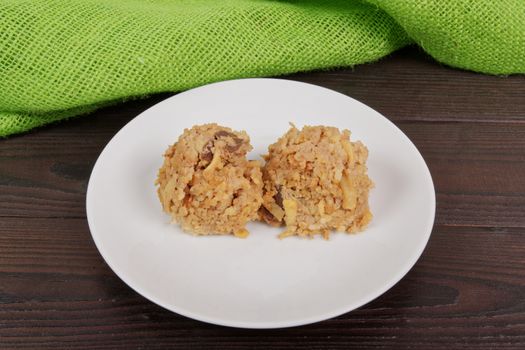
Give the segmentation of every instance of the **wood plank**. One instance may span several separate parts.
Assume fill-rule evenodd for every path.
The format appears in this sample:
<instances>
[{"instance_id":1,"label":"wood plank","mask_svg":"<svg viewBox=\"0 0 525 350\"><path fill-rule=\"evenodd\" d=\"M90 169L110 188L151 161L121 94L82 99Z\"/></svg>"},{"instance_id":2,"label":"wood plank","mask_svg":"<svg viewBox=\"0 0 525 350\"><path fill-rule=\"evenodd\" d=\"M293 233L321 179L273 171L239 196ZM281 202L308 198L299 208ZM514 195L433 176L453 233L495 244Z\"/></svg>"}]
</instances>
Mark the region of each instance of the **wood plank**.
<instances>
[{"instance_id":1,"label":"wood plank","mask_svg":"<svg viewBox=\"0 0 525 350\"><path fill-rule=\"evenodd\" d=\"M43 218L25 219L23 228L19 218L2 218L0 230L0 348L81 348L124 349L141 347L159 349L167 347L204 349L217 347L265 349L269 347L292 349L302 346L313 349L357 347L414 348L436 349L445 347L490 349L496 346L511 349L521 349L525 344L525 229L480 228L436 226L427 249L420 260L404 279L382 296L362 308L334 319L312 325L288 329L262 331L233 329L212 326L171 313L151 303L134 292L116 277L105 265L92 243L85 221L81 219L51 219Z\"/></svg>"},{"instance_id":2,"label":"wood plank","mask_svg":"<svg viewBox=\"0 0 525 350\"><path fill-rule=\"evenodd\" d=\"M498 226L517 227L525 227L525 155L525 127L521 124L491 123L454 123L398 122L397 124L409 137L419 149L428 165L432 175L437 195L437 204L436 223L447 225Z\"/></svg>"},{"instance_id":3,"label":"wood plank","mask_svg":"<svg viewBox=\"0 0 525 350\"><path fill-rule=\"evenodd\" d=\"M335 90L352 97L372 107L394 121L418 121L485 122L525 122L525 75L501 76L491 76L455 69L439 64L419 49L414 47L408 47L372 64L359 65L351 69L342 69L324 72L305 73L290 76L291 79L323 86Z\"/></svg>"},{"instance_id":4,"label":"wood plank","mask_svg":"<svg viewBox=\"0 0 525 350\"><path fill-rule=\"evenodd\" d=\"M525 349L525 142L525 76L492 77L440 66L416 49L408 47L376 63L342 70L292 75L284 78L309 82L337 90L368 104L390 118L413 140L429 165L437 190L436 226L423 256L406 277L384 295L359 309L331 320L303 327L265 331L232 329L209 325L171 313L147 301L124 284L105 264L91 239L85 217L85 192L91 168L104 146L121 127L140 112L168 96L164 94L103 109L91 115L47 126L31 133L0 140L0 349L68 349L188 348L197 349L349 349L385 348L390 349Z\"/></svg>"},{"instance_id":5,"label":"wood plank","mask_svg":"<svg viewBox=\"0 0 525 350\"><path fill-rule=\"evenodd\" d=\"M421 151L431 171L435 184L438 202L436 219L438 224L491 226L525 227L525 176L525 124L493 123L397 122L398 126L402 129ZM117 115L114 122L91 130L86 120L72 121L67 127L72 132L58 137L53 128L37 132L34 136L21 137L4 140L0 145L0 216L37 217L85 217L85 193L91 169L101 150L125 119ZM101 116L91 118L100 124L100 119L111 119L111 115ZM77 136L83 132L85 137Z\"/></svg>"}]
</instances>

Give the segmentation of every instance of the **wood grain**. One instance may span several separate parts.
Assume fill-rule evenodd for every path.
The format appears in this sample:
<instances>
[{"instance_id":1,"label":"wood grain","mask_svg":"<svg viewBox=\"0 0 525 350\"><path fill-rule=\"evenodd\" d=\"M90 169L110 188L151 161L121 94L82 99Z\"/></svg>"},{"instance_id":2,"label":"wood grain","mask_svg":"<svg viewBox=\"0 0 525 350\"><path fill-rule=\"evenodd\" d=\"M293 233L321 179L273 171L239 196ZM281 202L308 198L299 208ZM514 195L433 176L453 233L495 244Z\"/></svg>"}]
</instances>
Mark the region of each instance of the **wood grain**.
<instances>
[{"instance_id":1,"label":"wood grain","mask_svg":"<svg viewBox=\"0 0 525 350\"><path fill-rule=\"evenodd\" d=\"M523 230L512 228L507 229L436 226L425 254L411 272L389 292L359 310L325 322L299 328L263 331L230 329L208 325L170 313L146 301L121 282L105 265L93 246L85 220L80 219L42 218L30 220L21 228L20 218L5 218L0 227L0 248L8 253L0 256L0 326L0 345L5 346L52 348L58 345L74 348L123 348L132 347L161 348L170 345L190 346L194 348L205 349L221 343L233 348L253 347L260 349L271 347L289 349L302 345L312 348L330 348L365 347L380 344L388 348L409 346L436 349L457 344L458 336L463 343L483 349L490 349L504 338L507 345L523 345L525 320L525 242ZM500 258L505 251L505 259Z\"/></svg>"},{"instance_id":2,"label":"wood grain","mask_svg":"<svg viewBox=\"0 0 525 350\"><path fill-rule=\"evenodd\" d=\"M19 218L2 219L0 247L8 253L0 257L0 287L0 345L51 348L58 345L88 348L126 348L131 345L158 349L174 344L201 349L212 348L224 340L234 348L253 347L260 350L269 347L288 349L303 345L312 348L330 348L365 347L380 344L385 347L408 346L435 349L456 344L458 340L481 349L491 349L504 338L507 345L523 345L525 320L525 243L523 230L512 228L501 229L493 228L436 226L424 256L410 273L389 292L359 310L325 322L298 328L264 331L231 329L212 326L170 313L146 301L121 282L105 265L93 246L85 220L77 219L43 218L30 220L22 228ZM501 259L502 252L506 253L506 259Z\"/></svg>"},{"instance_id":3,"label":"wood grain","mask_svg":"<svg viewBox=\"0 0 525 350\"><path fill-rule=\"evenodd\" d=\"M418 147L430 168L437 192L436 225L426 250L414 268L391 290L362 308L334 319L302 327L262 331L225 328L201 323L167 311L146 300L124 284L105 264L91 239L85 216L85 193L90 171L99 153L114 134L134 116L167 96L161 95L100 110L92 115L48 126L28 134L0 140L0 349L189 349L371 349L525 349L525 93L525 76L491 77L453 69L436 64L415 48L409 48L378 62L349 69L300 74L287 77L328 87L357 98L384 114L400 127Z\"/></svg>"},{"instance_id":4,"label":"wood grain","mask_svg":"<svg viewBox=\"0 0 525 350\"><path fill-rule=\"evenodd\" d=\"M525 99L523 93L524 75L517 75L505 77L489 76L450 68L439 64L416 48L409 48L398 52L378 63L361 65L352 70L342 70L294 75L289 78L327 87L333 89L363 102L395 121L415 120L426 121L521 123L525 122Z\"/></svg>"},{"instance_id":5,"label":"wood grain","mask_svg":"<svg viewBox=\"0 0 525 350\"><path fill-rule=\"evenodd\" d=\"M437 222L441 224L461 225L525 227L525 177L519 174L525 174L525 124L491 123L402 122L396 123L412 140L420 150L428 164L434 179L438 199ZM90 172L99 153L112 136L124 123L114 123L112 132L101 133L87 125L87 119L72 122L68 127L75 133L75 128L88 129L83 137L39 137L26 138L22 137L4 140L6 147L0 155L0 162L4 165L0 169L0 216L37 217L85 217L85 193ZM35 148L35 156L32 151L24 153L19 150L23 145ZM89 119L101 119L106 116L99 115ZM129 116L118 118L128 120ZM57 154L60 149L64 154Z\"/></svg>"}]
</instances>

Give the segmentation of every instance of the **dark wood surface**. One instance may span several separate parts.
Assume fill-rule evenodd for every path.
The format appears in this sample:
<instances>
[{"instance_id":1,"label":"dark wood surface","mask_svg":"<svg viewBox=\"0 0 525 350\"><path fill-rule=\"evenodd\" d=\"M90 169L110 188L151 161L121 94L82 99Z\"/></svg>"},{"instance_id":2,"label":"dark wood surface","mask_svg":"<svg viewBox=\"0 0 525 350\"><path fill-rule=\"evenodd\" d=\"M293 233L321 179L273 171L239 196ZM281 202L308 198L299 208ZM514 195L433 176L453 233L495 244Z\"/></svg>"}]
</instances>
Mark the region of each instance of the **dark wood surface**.
<instances>
[{"instance_id":1,"label":"dark wood surface","mask_svg":"<svg viewBox=\"0 0 525 350\"><path fill-rule=\"evenodd\" d=\"M0 348L54 349L59 348L112 349L188 348L197 349L345 349L349 348L476 349L525 349L525 76L497 77L456 70L437 64L415 48L407 48L378 62L347 69L293 75L287 78L313 83L336 90L362 101L388 117L408 135L422 153L432 173L437 193L436 223L428 246L417 264L396 286L364 307L336 318L307 326L273 330L248 330L219 327L192 320L167 311L143 298L128 287L107 267L92 241L86 221L85 194L90 171L103 147L121 127L140 112L169 95L161 95L100 110L93 115L51 125L27 134L0 140Z\"/></svg>"}]
</instances>

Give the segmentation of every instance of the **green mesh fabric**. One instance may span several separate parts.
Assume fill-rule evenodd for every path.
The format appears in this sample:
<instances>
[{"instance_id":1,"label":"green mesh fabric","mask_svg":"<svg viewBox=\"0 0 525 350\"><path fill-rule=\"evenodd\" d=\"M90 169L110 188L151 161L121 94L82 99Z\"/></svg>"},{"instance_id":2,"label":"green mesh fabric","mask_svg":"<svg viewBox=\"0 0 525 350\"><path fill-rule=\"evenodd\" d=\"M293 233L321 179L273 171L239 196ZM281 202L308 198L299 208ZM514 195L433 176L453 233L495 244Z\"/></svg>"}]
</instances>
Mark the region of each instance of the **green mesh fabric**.
<instances>
[{"instance_id":1,"label":"green mesh fabric","mask_svg":"<svg viewBox=\"0 0 525 350\"><path fill-rule=\"evenodd\" d=\"M210 82L233 78L271 76L294 72L348 66L376 60L409 43L416 43L437 60L448 65L490 74L525 73L525 0L341 0L335 1L217 0L0 0L0 137L20 132L54 121L89 112L110 102L162 92L179 91Z\"/></svg>"}]
</instances>

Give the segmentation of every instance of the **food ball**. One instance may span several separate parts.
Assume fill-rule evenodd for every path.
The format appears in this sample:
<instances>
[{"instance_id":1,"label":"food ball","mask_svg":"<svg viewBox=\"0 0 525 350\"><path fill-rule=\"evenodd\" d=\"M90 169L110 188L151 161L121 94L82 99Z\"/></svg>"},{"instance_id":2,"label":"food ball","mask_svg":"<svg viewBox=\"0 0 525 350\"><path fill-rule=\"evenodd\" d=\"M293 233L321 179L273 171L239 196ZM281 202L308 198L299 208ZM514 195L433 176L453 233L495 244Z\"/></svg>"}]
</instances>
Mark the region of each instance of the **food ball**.
<instances>
[{"instance_id":1,"label":"food ball","mask_svg":"<svg viewBox=\"0 0 525 350\"><path fill-rule=\"evenodd\" d=\"M347 129L340 132L336 127L316 126L305 126L301 131L292 125L288 132L268 148L269 152L265 157L266 163L263 169L264 192L263 197L263 204L259 212L260 217L269 224L276 226L286 225L285 231L280 235L281 238L294 235L310 237L320 233L327 240L330 232L334 230L352 233L364 229L372 218L368 202L368 196L373 184L367 174L366 162L368 154L367 148L360 142L350 142L350 133Z\"/></svg>"},{"instance_id":2,"label":"food ball","mask_svg":"<svg viewBox=\"0 0 525 350\"><path fill-rule=\"evenodd\" d=\"M158 195L164 211L172 216L173 220L181 225L183 230L197 235L222 234L232 234L244 238L248 233L245 227L248 221L257 219L257 213L262 201L262 181L261 166L259 162L247 160L246 155L252 148L249 137L244 131L238 132L216 124L205 124L186 129L175 144L169 147L165 153L163 165L159 170L157 179Z\"/></svg>"}]
</instances>

